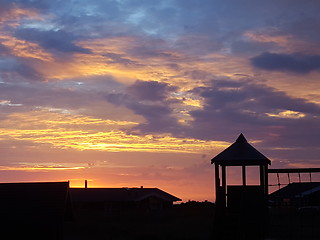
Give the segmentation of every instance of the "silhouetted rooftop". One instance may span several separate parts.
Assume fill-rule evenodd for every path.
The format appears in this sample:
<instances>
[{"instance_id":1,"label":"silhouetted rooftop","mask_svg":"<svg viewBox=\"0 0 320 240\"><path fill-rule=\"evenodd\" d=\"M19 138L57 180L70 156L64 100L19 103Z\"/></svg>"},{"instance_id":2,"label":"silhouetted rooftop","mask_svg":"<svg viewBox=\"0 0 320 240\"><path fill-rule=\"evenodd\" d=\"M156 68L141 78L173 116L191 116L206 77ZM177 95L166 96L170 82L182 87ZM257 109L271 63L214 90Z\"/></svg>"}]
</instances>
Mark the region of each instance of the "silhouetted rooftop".
<instances>
[{"instance_id":1,"label":"silhouetted rooftop","mask_svg":"<svg viewBox=\"0 0 320 240\"><path fill-rule=\"evenodd\" d=\"M94 202L134 202L143 200L150 197L156 197L169 202L180 201L182 200L172 195L157 188L70 188L70 191L73 201L82 202L87 202L85 201Z\"/></svg>"},{"instance_id":2,"label":"silhouetted rooftop","mask_svg":"<svg viewBox=\"0 0 320 240\"><path fill-rule=\"evenodd\" d=\"M29 182L27 183L0 183L0 210L1 216L0 220L1 232L3 236L7 236L8 239L27 239L40 240L44 239L49 240L53 240L62 239L64 221L72 219L72 212L70 199L68 194L69 182Z\"/></svg>"},{"instance_id":3,"label":"silhouetted rooftop","mask_svg":"<svg viewBox=\"0 0 320 240\"><path fill-rule=\"evenodd\" d=\"M271 161L247 142L247 141L243 134L241 133L235 142L223 151L213 158L211 159L211 163L217 163L221 165L230 166L253 165L267 164L271 164Z\"/></svg>"},{"instance_id":4,"label":"silhouetted rooftop","mask_svg":"<svg viewBox=\"0 0 320 240\"><path fill-rule=\"evenodd\" d=\"M69 183L67 182L31 182L27 183L0 183L0 210L2 218L7 221L11 220L18 221L42 221L46 220L51 221L56 221L58 218L63 220L67 204L67 198Z\"/></svg>"},{"instance_id":5,"label":"silhouetted rooftop","mask_svg":"<svg viewBox=\"0 0 320 240\"><path fill-rule=\"evenodd\" d=\"M272 198L278 198L291 197L304 196L320 191L320 182L305 182L297 183L299 182L295 183L291 183L284 187L274 192L269 195Z\"/></svg>"}]
</instances>

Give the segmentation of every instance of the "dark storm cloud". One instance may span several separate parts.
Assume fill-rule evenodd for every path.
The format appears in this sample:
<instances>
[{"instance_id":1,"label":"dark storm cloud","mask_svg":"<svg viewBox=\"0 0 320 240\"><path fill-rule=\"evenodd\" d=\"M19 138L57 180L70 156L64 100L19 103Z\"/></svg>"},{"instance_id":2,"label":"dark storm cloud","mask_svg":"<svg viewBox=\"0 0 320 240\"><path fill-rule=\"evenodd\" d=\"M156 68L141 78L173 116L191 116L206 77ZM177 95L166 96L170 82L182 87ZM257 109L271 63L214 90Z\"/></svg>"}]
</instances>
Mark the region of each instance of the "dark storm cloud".
<instances>
[{"instance_id":1,"label":"dark storm cloud","mask_svg":"<svg viewBox=\"0 0 320 240\"><path fill-rule=\"evenodd\" d=\"M21 39L25 40L39 43L43 48L51 50L56 50L61 52L74 53L83 53L88 54L92 52L88 49L80 47L74 44L74 41L78 39L73 34L60 30L54 31L56 30L43 31L36 29L30 28L28 29L20 29L16 31L15 36Z\"/></svg>"},{"instance_id":2,"label":"dark storm cloud","mask_svg":"<svg viewBox=\"0 0 320 240\"><path fill-rule=\"evenodd\" d=\"M251 64L256 67L266 70L275 71L286 71L298 73L308 73L315 70L320 70L320 55L308 55L299 53L289 54L282 54L265 52L255 57L251 58Z\"/></svg>"}]
</instances>

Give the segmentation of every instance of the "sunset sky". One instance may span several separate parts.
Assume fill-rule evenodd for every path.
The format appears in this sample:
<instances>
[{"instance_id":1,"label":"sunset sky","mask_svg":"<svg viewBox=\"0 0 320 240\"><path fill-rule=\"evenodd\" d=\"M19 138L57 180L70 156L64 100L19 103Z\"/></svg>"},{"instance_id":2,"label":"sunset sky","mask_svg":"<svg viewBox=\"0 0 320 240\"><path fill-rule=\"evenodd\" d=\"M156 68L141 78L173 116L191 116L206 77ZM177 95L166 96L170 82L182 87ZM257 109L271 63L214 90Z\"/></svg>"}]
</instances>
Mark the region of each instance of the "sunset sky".
<instances>
[{"instance_id":1,"label":"sunset sky","mask_svg":"<svg viewBox=\"0 0 320 240\"><path fill-rule=\"evenodd\" d=\"M23 0L0 0L0 182L45 181L70 181L72 187L83 186L86 178L90 187L158 187L184 200L214 200L214 172L209 160L234 142L241 132L249 142L272 161L271 168L298 167L320 167L320 0L270 0L266 1L246 0ZM228 174L231 184L239 175L237 169L231 169Z\"/></svg>"}]
</instances>

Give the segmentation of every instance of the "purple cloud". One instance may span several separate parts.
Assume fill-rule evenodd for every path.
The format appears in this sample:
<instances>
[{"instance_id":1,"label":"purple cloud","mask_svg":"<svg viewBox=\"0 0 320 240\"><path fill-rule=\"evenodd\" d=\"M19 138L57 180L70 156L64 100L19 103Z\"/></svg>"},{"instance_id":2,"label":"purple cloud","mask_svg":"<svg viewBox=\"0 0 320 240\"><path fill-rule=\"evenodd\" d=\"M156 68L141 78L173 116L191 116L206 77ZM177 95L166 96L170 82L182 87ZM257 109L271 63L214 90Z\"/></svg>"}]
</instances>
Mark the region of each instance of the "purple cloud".
<instances>
[{"instance_id":1,"label":"purple cloud","mask_svg":"<svg viewBox=\"0 0 320 240\"><path fill-rule=\"evenodd\" d=\"M3 46L5 45L0 44L0 56L5 55L9 53L9 49L8 51L7 47Z\"/></svg>"},{"instance_id":2,"label":"purple cloud","mask_svg":"<svg viewBox=\"0 0 320 240\"><path fill-rule=\"evenodd\" d=\"M44 31L31 28L26 29L19 29L15 32L15 36L21 39L25 40L39 43L42 47L46 49L53 50L61 52L74 53L83 53L88 54L92 52L88 49L80 47L74 44L74 41L77 40L77 37L70 33L62 30L55 31L55 30Z\"/></svg>"},{"instance_id":3,"label":"purple cloud","mask_svg":"<svg viewBox=\"0 0 320 240\"><path fill-rule=\"evenodd\" d=\"M320 129L317 123L319 120L320 109L319 105L309 102L304 99L291 97L284 93L273 88L246 82L213 81L211 86L193 89L194 94L200 95L204 100L204 105L203 109L191 111L190 114L193 118L188 133L191 136L204 139L219 139L232 140L229 136L235 136L240 132L244 132L258 139L264 139L264 146L281 147L313 147L318 144ZM299 113L299 117L281 116L276 114L289 111ZM306 133L309 137L305 138Z\"/></svg>"},{"instance_id":4,"label":"purple cloud","mask_svg":"<svg viewBox=\"0 0 320 240\"><path fill-rule=\"evenodd\" d=\"M137 80L134 84L129 87L128 88L128 92L133 96L141 100L158 101L162 101L166 99L170 93L171 92L177 90L177 87L171 86L166 83L163 83L155 81L143 81Z\"/></svg>"},{"instance_id":5,"label":"purple cloud","mask_svg":"<svg viewBox=\"0 0 320 240\"><path fill-rule=\"evenodd\" d=\"M150 82L144 82L138 81L128 87L126 93L108 94L106 97L109 102L121 106L125 106L131 110L136 114L144 117L145 121L131 130L139 130L140 134L155 133L170 133L177 137L190 137L199 139L214 140L225 140L232 141L229 136L235 136L241 132L246 133L257 139L264 139L264 146L277 147L296 147L300 146L309 147L317 145L317 138L320 134L320 129L318 126L318 117L320 113L320 108L317 104L309 102L305 99L288 96L285 92L279 91L273 88L251 82L236 82L228 80L216 80L206 87L199 87L192 90L192 94L197 95L203 99L204 104L202 109L188 111L193 120L189 121L189 125L181 125L174 114L174 107L168 99L169 94L177 90L166 83ZM305 132L314 132L308 140L303 137ZM286 113L290 115L280 115Z\"/></svg>"},{"instance_id":6,"label":"purple cloud","mask_svg":"<svg viewBox=\"0 0 320 240\"><path fill-rule=\"evenodd\" d=\"M137 130L143 134L150 133L174 133L178 134L181 127L178 122L178 120L173 115L173 109L171 105L171 102L168 98L170 92L176 90L176 87L171 86L166 83L162 83L155 81L144 82L137 80L135 83L128 87L126 93L112 93L107 95L106 98L110 103L117 105L124 106L133 111L134 113L144 117L145 121L132 129L133 131Z\"/></svg>"},{"instance_id":7,"label":"purple cloud","mask_svg":"<svg viewBox=\"0 0 320 240\"><path fill-rule=\"evenodd\" d=\"M0 58L0 74L3 79L9 82L13 81L22 80L20 79L31 81L41 81L44 79L43 75L27 64L24 59L17 58L17 59L6 57L2 57L4 58Z\"/></svg>"},{"instance_id":8,"label":"purple cloud","mask_svg":"<svg viewBox=\"0 0 320 240\"><path fill-rule=\"evenodd\" d=\"M320 55L309 55L297 53L291 54L282 54L265 52L255 57L251 58L251 64L256 67L266 70L275 71L286 71L304 74L308 73L315 70L320 70Z\"/></svg>"}]
</instances>

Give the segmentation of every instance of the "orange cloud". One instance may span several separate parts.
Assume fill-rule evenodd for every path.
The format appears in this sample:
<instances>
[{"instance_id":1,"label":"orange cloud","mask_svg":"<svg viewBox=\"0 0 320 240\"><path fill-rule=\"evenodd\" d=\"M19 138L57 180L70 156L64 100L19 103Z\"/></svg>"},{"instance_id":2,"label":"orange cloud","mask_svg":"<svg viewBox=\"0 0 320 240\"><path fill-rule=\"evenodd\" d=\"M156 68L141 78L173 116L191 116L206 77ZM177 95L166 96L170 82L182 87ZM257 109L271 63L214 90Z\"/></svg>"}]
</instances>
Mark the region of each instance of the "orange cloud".
<instances>
[{"instance_id":1,"label":"orange cloud","mask_svg":"<svg viewBox=\"0 0 320 240\"><path fill-rule=\"evenodd\" d=\"M285 47L289 45L289 42L293 40L293 36L289 35L276 35L275 33L268 31L267 32L263 31L248 31L244 33L244 37L248 38L249 40L258 42L271 43L269 42L275 43L280 46Z\"/></svg>"},{"instance_id":2,"label":"orange cloud","mask_svg":"<svg viewBox=\"0 0 320 240\"><path fill-rule=\"evenodd\" d=\"M4 24L7 26L14 27L16 27L20 25L20 19L23 18L35 19L39 20L43 20L43 19L38 13L35 9L32 9L20 8L18 5L14 4L10 7L3 11L1 11L0 20L0 28L1 30L1 25Z\"/></svg>"},{"instance_id":3,"label":"orange cloud","mask_svg":"<svg viewBox=\"0 0 320 240\"><path fill-rule=\"evenodd\" d=\"M47 52L36 43L29 42L24 40L20 40L12 36L6 35L1 35L0 38L1 43L6 47L11 50L12 54L18 57L29 58L38 59L44 61L53 61L53 58L51 54Z\"/></svg>"},{"instance_id":4,"label":"orange cloud","mask_svg":"<svg viewBox=\"0 0 320 240\"><path fill-rule=\"evenodd\" d=\"M277 29L272 28L270 29L264 29L254 30L248 31L243 34L244 38L248 39L248 40L257 42L266 43L274 43L276 46L281 47L281 51L286 53L301 52L308 53L312 54L319 53L319 49L317 45L313 43L305 41L305 40L297 38L298 37L288 34L282 33Z\"/></svg>"},{"instance_id":5,"label":"orange cloud","mask_svg":"<svg viewBox=\"0 0 320 240\"><path fill-rule=\"evenodd\" d=\"M54 171L77 170L85 168L86 167L73 166L75 167L66 167L57 165L49 166L39 165L35 165L33 166L0 166L0 171L4 170L6 171L10 170L8 171L42 171L40 172Z\"/></svg>"}]
</instances>

